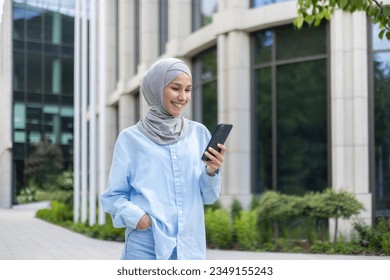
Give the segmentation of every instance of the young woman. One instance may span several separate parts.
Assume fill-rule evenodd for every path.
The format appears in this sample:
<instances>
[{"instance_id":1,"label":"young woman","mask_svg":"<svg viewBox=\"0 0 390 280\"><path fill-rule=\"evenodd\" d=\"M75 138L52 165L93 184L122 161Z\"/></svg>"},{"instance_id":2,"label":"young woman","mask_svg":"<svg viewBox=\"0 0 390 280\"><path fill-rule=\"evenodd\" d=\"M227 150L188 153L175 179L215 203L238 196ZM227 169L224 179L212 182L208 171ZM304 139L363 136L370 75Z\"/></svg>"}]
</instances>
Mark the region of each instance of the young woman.
<instances>
[{"instance_id":1,"label":"young woman","mask_svg":"<svg viewBox=\"0 0 390 280\"><path fill-rule=\"evenodd\" d=\"M184 118L180 115L191 100L192 80L190 69L181 60L174 58L168 58L157 61L144 75L140 86L146 100L150 107L148 112L137 124L122 131L116 141L108 183L108 189L101 196L101 202L105 211L112 215L114 227L126 227L126 240L121 259L206 259L206 246L203 204L212 204L218 199L221 186L221 175L219 170L224 160L225 146L219 143L220 152L211 149L205 153L211 161L202 161L201 157L211 136L205 125Z\"/></svg>"}]
</instances>

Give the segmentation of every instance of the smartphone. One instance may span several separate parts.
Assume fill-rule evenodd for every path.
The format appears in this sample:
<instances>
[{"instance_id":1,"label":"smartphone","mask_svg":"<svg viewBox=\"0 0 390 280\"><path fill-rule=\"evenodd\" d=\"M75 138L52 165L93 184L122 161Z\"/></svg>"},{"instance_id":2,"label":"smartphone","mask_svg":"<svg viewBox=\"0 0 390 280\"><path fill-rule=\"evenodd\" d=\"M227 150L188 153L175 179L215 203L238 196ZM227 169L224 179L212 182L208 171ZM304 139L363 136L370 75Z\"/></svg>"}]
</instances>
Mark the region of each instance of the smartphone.
<instances>
[{"instance_id":1,"label":"smartphone","mask_svg":"<svg viewBox=\"0 0 390 280\"><path fill-rule=\"evenodd\" d=\"M209 147L211 147L220 152L221 149L217 147L217 144L224 144L233 126L232 124L226 124L220 123L222 124L218 124L204 152L208 151ZM202 157L200 158L204 161L209 161L210 159L203 153Z\"/></svg>"}]
</instances>

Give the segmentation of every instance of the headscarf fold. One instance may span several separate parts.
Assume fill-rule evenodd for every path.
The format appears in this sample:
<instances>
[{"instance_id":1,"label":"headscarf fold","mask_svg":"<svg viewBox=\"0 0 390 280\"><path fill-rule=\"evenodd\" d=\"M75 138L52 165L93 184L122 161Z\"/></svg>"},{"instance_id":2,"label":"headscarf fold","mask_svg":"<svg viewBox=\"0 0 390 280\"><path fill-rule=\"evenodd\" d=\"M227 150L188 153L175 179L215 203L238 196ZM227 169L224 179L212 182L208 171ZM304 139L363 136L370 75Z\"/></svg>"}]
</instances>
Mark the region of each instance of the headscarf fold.
<instances>
[{"instance_id":1,"label":"headscarf fold","mask_svg":"<svg viewBox=\"0 0 390 280\"><path fill-rule=\"evenodd\" d=\"M164 89L168 85L178 76L184 73L192 78L190 70L181 60L174 58L166 58L158 61L149 68L144 75L141 82L141 90L147 102L150 107L147 113L137 124L138 129L147 137L155 143L163 145L168 145L176 143L184 137L188 126L188 120L181 116L173 116L168 113L165 107L163 99Z\"/></svg>"}]
</instances>

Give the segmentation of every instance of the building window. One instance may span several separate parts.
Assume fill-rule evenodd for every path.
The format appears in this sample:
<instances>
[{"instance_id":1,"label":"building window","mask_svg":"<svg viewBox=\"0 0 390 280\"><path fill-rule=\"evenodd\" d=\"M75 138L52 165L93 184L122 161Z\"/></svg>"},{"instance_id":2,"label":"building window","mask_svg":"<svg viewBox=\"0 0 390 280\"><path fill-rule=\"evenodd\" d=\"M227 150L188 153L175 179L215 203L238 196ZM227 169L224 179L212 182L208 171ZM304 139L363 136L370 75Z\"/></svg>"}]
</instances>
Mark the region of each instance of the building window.
<instances>
[{"instance_id":1,"label":"building window","mask_svg":"<svg viewBox=\"0 0 390 280\"><path fill-rule=\"evenodd\" d=\"M218 112L217 83L217 48L212 48L194 57L193 62L193 87L192 94L194 110L193 111L193 116L195 120L201 122L211 131L213 131L218 121Z\"/></svg>"},{"instance_id":2,"label":"building window","mask_svg":"<svg viewBox=\"0 0 390 280\"><path fill-rule=\"evenodd\" d=\"M213 14L217 12L218 8L218 1L216 0L192 0L192 31L195 31L206 25L210 24L212 22L212 18Z\"/></svg>"},{"instance_id":3,"label":"building window","mask_svg":"<svg viewBox=\"0 0 390 280\"><path fill-rule=\"evenodd\" d=\"M168 0L160 0L159 3L159 53L160 55L164 53L166 49L166 44L168 40Z\"/></svg>"},{"instance_id":4,"label":"building window","mask_svg":"<svg viewBox=\"0 0 390 280\"><path fill-rule=\"evenodd\" d=\"M324 25L317 28L305 28L299 32L290 25L256 32L252 36L253 68L253 100L252 105L253 123L252 144L254 153L253 162L253 193L261 193L267 190L275 190L290 194L302 194L308 191L320 191L328 186L328 119L327 98L328 94L327 71L327 30Z\"/></svg>"},{"instance_id":5,"label":"building window","mask_svg":"<svg viewBox=\"0 0 390 280\"><path fill-rule=\"evenodd\" d=\"M55 144L61 149L65 166L70 166L72 161L73 123L73 59L74 40L73 36L74 32L73 1L65 1L44 0L40 1L13 1L13 121L13 143L14 151L13 156L14 165L13 191L15 204L15 197L27 184L25 170L27 160L37 144L46 143Z\"/></svg>"},{"instance_id":6,"label":"building window","mask_svg":"<svg viewBox=\"0 0 390 280\"><path fill-rule=\"evenodd\" d=\"M390 43L385 39L381 40L378 38L379 30L378 25L372 25L372 60L371 60L373 72L372 73L374 104L374 128L375 158L375 216L390 216Z\"/></svg>"},{"instance_id":7,"label":"building window","mask_svg":"<svg viewBox=\"0 0 390 280\"><path fill-rule=\"evenodd\" d=\"M134 100L134 118L135 122L137 122L139 121L141 117L140 108L140 94L138 90L133 96Z\"/></svg>"},{"instance_id":8,"label":"building window","mask_svg":"<svg viewBox=\"0 0 390 280\"><path fill-rule=\"evenodd\" d=\"M272 4L277 3L285 2L289 1L293 1L291 0L251 0L250 4L251 6L251 8L256 8Z\"/></svg>"}]
</instances>

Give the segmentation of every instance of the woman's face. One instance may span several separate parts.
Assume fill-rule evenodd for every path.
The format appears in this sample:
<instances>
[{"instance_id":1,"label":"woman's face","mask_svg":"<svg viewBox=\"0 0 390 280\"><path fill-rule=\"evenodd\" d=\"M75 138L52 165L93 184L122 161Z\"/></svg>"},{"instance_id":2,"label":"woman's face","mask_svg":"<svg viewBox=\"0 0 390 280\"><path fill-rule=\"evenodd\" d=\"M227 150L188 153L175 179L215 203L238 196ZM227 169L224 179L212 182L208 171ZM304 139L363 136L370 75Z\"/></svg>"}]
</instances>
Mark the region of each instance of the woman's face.
<instances>
[{"instance_id":1,"label":"woman's face","mask_svg":"<svg viewBox=\"0 0 390 280\"><path fill-rule=\"evenodd\" d=\"M190 77L184 73L177 77L169 84L165 87L164 92L163 99L165 108L167 112L173 116L179 116L182 112L190 100L191 99L192 81Z\"/></svg>"}]
</instances>

